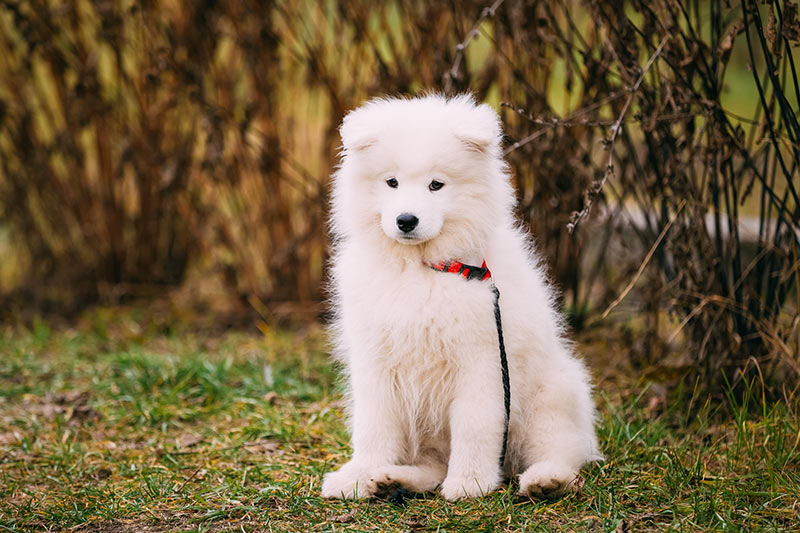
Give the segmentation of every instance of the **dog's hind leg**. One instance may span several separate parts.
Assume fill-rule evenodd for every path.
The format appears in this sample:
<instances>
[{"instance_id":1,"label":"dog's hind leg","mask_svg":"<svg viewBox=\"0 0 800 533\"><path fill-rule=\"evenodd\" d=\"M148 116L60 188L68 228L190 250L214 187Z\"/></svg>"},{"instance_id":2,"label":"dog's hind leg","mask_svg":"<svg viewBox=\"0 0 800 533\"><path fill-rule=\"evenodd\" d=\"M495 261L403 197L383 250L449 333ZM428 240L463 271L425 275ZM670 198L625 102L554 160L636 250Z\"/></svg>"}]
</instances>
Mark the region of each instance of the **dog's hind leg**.
<instances>
[{"instance_id":1,"label":"dog's hind leg","mask_svg":"<svg viewBox=\"0 0 800 533\"><path fill-rule=\"evenodd\" d=\"M588 376L581 362L566 356L557 366L548 369L545 375L538 375L539 385L531 397L526 399L522 417L524 426L519 432L524 440L519 448L522 452L525 469L519 478L521 496L552 497L561 495L570 489L576 481L582 465L590 461L603 458L598 450L594 431L593 413Z\"/></svg>"}]
</instances>

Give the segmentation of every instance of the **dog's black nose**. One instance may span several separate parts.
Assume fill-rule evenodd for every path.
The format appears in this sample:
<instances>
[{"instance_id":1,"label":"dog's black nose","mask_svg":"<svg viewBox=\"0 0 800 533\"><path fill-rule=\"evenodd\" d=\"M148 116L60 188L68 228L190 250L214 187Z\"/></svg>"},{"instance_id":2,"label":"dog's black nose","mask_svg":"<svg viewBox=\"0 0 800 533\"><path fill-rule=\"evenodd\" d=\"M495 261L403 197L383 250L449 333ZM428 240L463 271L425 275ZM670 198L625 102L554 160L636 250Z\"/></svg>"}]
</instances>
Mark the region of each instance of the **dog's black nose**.
<instances>
[{"instance_id":1,"label":"dog's black nose","mask_svg":"<svg viewBox=\"0 0 800 533\"><path fill-rule=\"evenodd\" d=\"M416 216L408 213L403 213L397 217L396 221L398 227L402 232L407 233L411 232L418 224L419 220Z\"/></svg>"}]
</instances>

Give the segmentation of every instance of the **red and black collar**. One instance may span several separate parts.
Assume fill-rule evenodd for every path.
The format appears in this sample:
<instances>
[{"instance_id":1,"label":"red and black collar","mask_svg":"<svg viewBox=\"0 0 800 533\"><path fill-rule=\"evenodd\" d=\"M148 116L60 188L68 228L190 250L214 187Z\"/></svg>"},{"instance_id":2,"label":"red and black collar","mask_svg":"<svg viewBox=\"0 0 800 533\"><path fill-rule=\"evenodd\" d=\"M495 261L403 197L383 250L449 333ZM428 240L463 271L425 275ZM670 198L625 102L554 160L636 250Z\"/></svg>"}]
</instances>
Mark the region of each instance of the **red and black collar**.
<instances>
[{"instance_id":1,"label":"red and black collar","mask_svg":"<svg viewBox=\"0 0 800 533\"><path fill-rule=\"evenodd\" d=\"M483 281L491 278L491 273L484 260L481 267L474 266L465 264L458 261L443 261L429 266L436 271L460 274L467 280L476 279Z\"/></svg>"}]
</instances>

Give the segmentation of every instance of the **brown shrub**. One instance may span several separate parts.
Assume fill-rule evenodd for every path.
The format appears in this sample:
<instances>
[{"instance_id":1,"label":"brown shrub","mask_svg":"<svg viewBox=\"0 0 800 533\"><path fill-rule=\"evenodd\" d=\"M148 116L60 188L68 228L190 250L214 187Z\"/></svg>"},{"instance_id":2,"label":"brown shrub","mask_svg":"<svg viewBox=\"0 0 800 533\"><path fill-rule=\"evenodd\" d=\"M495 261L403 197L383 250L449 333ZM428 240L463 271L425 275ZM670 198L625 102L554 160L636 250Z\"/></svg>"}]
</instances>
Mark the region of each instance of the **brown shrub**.
<instances>
[{"instance_id":1,"label":"brown shrub","mask_svg":"<svg viewBox=\"0 0 800 533\"><path fill-rule=\"evenodd\" d=\"M340 117L370 96L438 89L451 93L468 89L502 109L523 219L531 225L576 327L596 325L600 309L625 310L617 316L646 315L638 357L645 364L660 363L672 349L671 338L688 342L686 363L717 384L758 369L776 383L796 381L798 373L798 150L800 135L796 112L800 95L792 49L800 35L796 4L688 0L429 2L281 2L249 0L213 3L182 0L170 3L6 2L0 9L0 217L30 265L20 285L39 300L75 307L97 298L109 286L117 294L181 282L190 268L199 273L222 272L234 297L267 308L281 301L317 301L324 276L327 179L335 163Z\"/></svg>"}]
</instances>

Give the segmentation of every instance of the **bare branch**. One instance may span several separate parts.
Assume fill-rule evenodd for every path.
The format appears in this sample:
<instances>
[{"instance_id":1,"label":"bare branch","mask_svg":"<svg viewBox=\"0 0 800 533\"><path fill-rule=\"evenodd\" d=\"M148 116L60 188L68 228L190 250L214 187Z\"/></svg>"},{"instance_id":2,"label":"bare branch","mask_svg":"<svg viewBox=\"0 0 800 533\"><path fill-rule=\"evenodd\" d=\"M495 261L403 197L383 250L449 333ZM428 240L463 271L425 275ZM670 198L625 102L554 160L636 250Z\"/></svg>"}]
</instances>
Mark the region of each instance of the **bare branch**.
<instances>
[{"instance_id":1,"label":"bare branch","mask_svg":"<svg viewBox=\"0 0 800 533\"><path fill-rule=\"evenodd\" d=\"M605 172L600 180L596 180L592 183L591 187L584 192L584 206L580 211L572 213L567 228L570 234L573 233L578 223L588 216L590 212L595 199L599 194L607 181L615 172L613 163L614 147L617 138L624 118L641 84L649 70L671 37L666 35L648 61L634 86L630 88L628 97L617 119L611 127L611 138L608 142L607 147L609 153Z\"/></svg>"},{"instance_id":2,"label":"bare branch","mask_svg":"<svg viewBox=\"0 0 800 533\"><path fill-rule=\"evenodd\" d=\"M480 27L489 17L493 17L497 9L505 0L495 0L495 2L482 10L481 15L462 42L457 45L455 58L452 67L444 74L444 93L451 93L453 85L453 79L460 79L460 68L466 48L469 44L478 34Z\"/></svg>"},{"instance_id":3,"label":"bare branch","mask_svg":"<svg viewBox=\"0 0 800 533\"><path fill-rule=\"evenodd\" d=\"M667 233L677 219L679 215L686 203L684 199L679 205L673 217L664 227L639 267L636 273L629 283L616 299L610 304L602 314L601 318L606 318L610 312L623 300L632 289L641 276L644 270Z\"/></svg>"}]
</instances>

